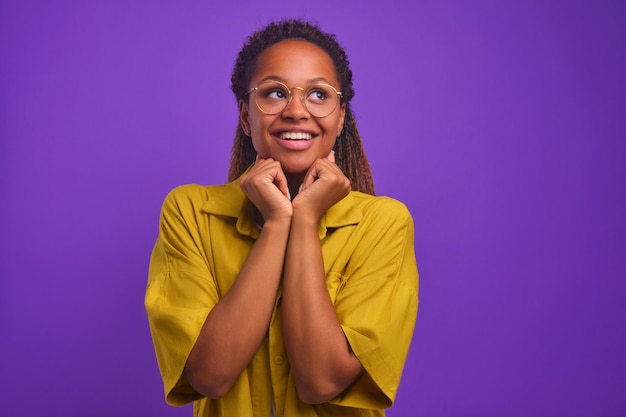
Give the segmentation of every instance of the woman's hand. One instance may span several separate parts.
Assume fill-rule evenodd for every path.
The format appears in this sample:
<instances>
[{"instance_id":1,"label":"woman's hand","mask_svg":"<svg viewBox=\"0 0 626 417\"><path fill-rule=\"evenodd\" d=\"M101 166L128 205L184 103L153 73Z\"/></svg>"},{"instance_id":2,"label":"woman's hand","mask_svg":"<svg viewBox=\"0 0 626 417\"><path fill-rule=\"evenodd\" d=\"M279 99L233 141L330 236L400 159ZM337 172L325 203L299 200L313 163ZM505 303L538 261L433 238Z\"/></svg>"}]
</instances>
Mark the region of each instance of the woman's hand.
<instances>
[{"instance_id":1,"label":"woman's hand","mask_svg":"<svg viewBox=\"0 0 626 417\"><path fill-rule=\"evenodd\" d=\"M257 156L256 162L250 171L243 176L240 182L240 186L246 195L260 212L266 222L270 220L278 219L291 218L293 211L287 180L279 162L271 158L265 159Z\"/></svg>"},{"instance_id":2,"label":"woman's hand","mask_svg":"<svg viewBox=\"0 0 626 417\"><path fill-rule=\"evenodd\" d=\"M331 151L326 158L321 158L315 161L308 171L301 186L300 191L293 201L294 210L305 213L312 216L318 222L324 213L333 205L345 197L350 191L351 185L349 180L335 163L334 151Z\"/></svg>"}]
</instances>

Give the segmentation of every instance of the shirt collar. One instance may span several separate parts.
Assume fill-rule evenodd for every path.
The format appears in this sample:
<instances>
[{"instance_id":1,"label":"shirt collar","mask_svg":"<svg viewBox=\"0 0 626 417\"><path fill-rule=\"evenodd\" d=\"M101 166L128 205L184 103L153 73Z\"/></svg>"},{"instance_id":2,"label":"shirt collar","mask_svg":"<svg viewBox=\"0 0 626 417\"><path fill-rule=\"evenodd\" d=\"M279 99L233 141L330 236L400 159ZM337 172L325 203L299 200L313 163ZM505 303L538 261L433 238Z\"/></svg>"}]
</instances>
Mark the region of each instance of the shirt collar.
<instances>
[{"instance_id":1,"label":"shirt collar","mask_svg":"<svg viewBox=\"0 0 626 417\"><path fill-rule=\"evenodd\" d=\"M242 235L251 237L255 239L258 238L260 231L258 225L255 223L253 213L253 206L240 188L240 178L223 186L218 187L217 190L210 195L209 200L204 203L202 210L207 213L219 216L231 217L237 219L236 224L237 231ZM352 191L344 198L328 209L320 221L318 233L321 240L327 235L328 229L334 229L350 225L358 224L362 218L362 213L357 206Z\"/></svg>"},{"instance_id":2,"label":"shirt collar","mask_svg":"<svg viewBox=\"0 0 626 417\"><path fill-rule=\"evenodd\" d=\"M259 237L259 226L254 222L253 206L240 188L240 178L225 185L216 187L215 191L211 193L209 198L201 208L204 212L218 216L230 217L236 220L236 227L238 232L242 235L251 237L255 239Z\"/></svg>"}]
</instances>

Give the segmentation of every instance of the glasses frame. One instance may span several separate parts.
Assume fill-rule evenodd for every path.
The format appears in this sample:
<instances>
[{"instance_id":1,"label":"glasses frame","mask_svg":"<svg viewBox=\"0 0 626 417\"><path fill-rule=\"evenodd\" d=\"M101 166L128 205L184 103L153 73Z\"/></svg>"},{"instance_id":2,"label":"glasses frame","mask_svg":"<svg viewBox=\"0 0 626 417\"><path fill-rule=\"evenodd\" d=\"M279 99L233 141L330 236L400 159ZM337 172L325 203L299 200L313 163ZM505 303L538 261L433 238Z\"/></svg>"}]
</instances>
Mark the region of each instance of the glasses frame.
<instances>
[{"instance_id":1,"label":"glasses frame","mask_svg":"<svg viewBox=\"0 0 626 417\"><path fill-rule=\"evenodd\" d=\"M269 115L275 115L284 111L291 104L293 97L292 90L299 90L303 93L300 99L301 102L306 111L314 117L323 118L332 114L337 108L343 96L342 92L337 90L336 88L329 84L325 83L316 83L307 88L299 87L294 87L290 88L285 84L279 81L273 80L266 80L246 92L246 96L254 92L257 92L262 85L270 83L278 84L284 87L289 94L287 102L281 110L274 112L268 112L262 109L257 100L257 96L255 95L254 101L257 108L263 113ZM321 116L314 115L307 107L305 98L307 90L319 85L330 87L336 94L337 100L332 110L328 114Z\"/></svg>"}]
</instances>

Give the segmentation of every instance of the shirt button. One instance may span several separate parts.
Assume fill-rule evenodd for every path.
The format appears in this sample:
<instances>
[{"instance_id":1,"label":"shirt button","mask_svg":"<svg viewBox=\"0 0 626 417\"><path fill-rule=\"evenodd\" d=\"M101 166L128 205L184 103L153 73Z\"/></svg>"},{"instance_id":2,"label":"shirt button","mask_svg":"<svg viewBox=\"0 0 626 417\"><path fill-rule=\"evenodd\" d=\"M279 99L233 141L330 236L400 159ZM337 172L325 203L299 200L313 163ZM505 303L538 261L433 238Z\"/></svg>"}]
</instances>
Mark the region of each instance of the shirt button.
<instances>
[{"instance_id":1,"label":"shirt button","mask_svg":"<svg viewBox=\"0 0 626 417\"><path fill-rule=\"evenodd\" d=\"M281 356L276 356L275 359L275 363L279 365L283 364L284 360L285 359Z\"/></svg>"}]
</instances>

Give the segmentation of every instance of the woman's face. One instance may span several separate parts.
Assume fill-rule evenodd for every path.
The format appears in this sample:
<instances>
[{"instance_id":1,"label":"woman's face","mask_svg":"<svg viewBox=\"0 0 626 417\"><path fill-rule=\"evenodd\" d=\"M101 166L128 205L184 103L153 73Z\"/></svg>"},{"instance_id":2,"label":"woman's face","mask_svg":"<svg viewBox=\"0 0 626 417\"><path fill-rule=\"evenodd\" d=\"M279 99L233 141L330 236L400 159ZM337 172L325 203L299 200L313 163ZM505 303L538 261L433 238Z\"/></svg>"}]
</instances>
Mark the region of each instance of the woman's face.
<instances>
[{"instance_id":1,"label":"woman's face","mask_svg":"<svg viewBox=\"0 0 626 417\"><path fill-rule=\"evenodd\" d=\"M306 88L315 84L325 83L331 85L337 90L341 90L332 60L326 52L314 44L304 41L290 39L274 44L259 55L256 69L248 88L255 88L261 83L268 80L280 81L292 90L293 98L287 107L280 113L271 115L261 112L255 103L255 92L251 93L247 100L239 103L240 117L243 128L250 132L253 145L258 155L264 158L271 158L280 161L284 172L288 174L300 174L306 172L316 159L326 157L334 146L335 141L343 126L345 111L345 104L338 105L332 113L325 117L315 117L308 112L301 99L304 91L293 87Z\"/></svg>"}]
</instances>

